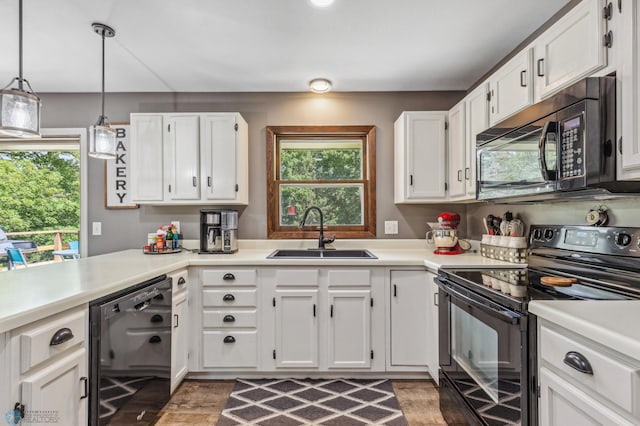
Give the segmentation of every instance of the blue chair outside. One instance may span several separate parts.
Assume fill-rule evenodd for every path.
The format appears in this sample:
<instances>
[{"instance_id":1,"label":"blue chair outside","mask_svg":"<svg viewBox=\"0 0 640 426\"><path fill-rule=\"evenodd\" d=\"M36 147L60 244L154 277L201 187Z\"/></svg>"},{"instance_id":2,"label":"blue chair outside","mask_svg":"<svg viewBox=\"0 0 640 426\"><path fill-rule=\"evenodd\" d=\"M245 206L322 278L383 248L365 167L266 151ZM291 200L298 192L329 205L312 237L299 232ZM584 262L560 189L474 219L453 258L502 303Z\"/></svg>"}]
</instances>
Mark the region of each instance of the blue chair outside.
<instances>
[{"instance_id":1,"label":"blue chair outside","mask_svg":"<svg viewBox=\"0 0 640 426\"><path fill-rule=\"evenodd\" d=\"M78 259L79 257L79 243L76 239L76 241L71 241L68 243L69 247L69 249L60 250L54 251L51 253L54 255L61 256L64 260L68 257L72 259Z\"/></svg>"},{"instance_id":2,"label":"blue chair outside","mask_svg":"<svg viewBox=\"0 0 640 426\"><path fill-rule=\"evenodd\" d=\"M21 264L25 267L28 267L27 261L24 255L20 249L14 248L7 248L6 250L8 257L8 270L15 268L17 264Z\"/></svg>"}]
</instances>

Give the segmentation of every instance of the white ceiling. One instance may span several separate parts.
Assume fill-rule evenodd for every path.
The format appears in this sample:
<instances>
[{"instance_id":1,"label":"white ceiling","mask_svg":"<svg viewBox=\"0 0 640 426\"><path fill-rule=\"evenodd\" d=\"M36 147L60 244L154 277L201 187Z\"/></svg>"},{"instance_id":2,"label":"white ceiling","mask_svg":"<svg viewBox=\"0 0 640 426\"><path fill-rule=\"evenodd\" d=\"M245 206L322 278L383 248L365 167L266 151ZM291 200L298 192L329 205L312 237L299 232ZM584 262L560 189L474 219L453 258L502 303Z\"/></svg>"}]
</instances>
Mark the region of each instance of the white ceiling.
<instances>
[{"instance_id":1,"label":"white ceiling","mask_svg":"<svg viewBox=\"0 0 640 426\"><path fill-rule=\"evenodd\" d=\"M100 90L101 39L92 30L90 24L95 21L108 24L116 30L116 37L106 41L106 91L111 92L213 92L306 91L311 78L326 77L333 81L335 91L386 91L465 90L538 27L569 1L560 0L337 0L328 8L317 8L304 0L24 0L24 74L36 92L96 92ZM18 74L18 0L0 0L0 88Z\"/></svg>"}]
</instances>

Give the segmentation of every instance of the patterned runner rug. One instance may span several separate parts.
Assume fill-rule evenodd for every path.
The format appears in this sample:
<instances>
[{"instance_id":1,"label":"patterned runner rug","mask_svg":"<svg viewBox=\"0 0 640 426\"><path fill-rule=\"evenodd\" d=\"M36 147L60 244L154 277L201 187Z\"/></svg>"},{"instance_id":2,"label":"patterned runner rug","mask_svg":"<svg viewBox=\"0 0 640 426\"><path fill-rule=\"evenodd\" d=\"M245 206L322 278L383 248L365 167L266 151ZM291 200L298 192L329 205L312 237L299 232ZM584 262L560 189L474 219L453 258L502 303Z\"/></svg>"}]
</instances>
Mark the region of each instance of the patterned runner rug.
<instances>
[{"instance_id":1,"label":"patterned runner rug","mask_svg":"<svg viewBox=\"0 0 640 426\"><path fill-rule=\"evenodd\" d=\"M392 387L391 381L382 379L301 379L238 379L217 422L217 426L245 425L268 426L292 426L305 425L348 426L373 425L408 426Z\"/></svg>"}]
</instances>

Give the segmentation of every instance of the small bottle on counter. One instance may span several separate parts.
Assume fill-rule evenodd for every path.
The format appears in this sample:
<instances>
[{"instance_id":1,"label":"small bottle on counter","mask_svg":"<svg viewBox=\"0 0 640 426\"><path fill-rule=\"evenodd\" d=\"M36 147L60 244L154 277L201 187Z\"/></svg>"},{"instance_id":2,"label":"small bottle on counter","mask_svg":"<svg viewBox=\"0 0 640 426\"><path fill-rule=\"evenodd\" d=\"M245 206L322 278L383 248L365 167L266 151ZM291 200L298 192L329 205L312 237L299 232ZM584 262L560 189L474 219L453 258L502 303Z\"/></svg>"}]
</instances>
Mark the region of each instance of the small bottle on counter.
<instances>
[{"instance_id":1,"label":"small bottle on counter","mask_svg":"<svg viewBox=\"0 0 640 426\"><path fill-rule=\"evenodd\" d=\"M151 246L149 245L145 245L143 248L143 252L146 253L150 253L151 251Z\"/></svg>"},{"instance_id":2,"label":"small bottle on counter","mask_svg":"<svg viewBox=\"0 0 640 426\"><path fill-rule=\"evenodd\" d=\"M163 235L162 234L158 234L156 238L156 246L157 252L164 252L165 250L165 240Z\"/></svg>"},{"instance_id":3,"label":"small bottle on counter","mask_svg":"<svg viewBox=\"0 0 640 426\"><path fill-rule=\"evenodd\" d=\"M171 226L168 226L165 237L167 251L172 251L173 249L173 234Z\"/></svg>"}]
</instances>

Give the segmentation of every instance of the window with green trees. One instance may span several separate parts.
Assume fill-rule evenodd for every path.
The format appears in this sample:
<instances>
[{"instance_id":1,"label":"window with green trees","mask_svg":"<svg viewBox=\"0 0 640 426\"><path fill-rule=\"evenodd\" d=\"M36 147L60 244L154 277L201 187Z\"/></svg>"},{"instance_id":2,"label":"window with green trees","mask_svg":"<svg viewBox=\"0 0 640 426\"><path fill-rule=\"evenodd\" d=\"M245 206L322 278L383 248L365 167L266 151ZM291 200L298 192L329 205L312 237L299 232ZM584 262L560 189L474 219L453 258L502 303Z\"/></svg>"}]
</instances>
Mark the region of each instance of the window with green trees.
<instances>
[{"instance_id":1,"label":"window with green trees","mask_svg":"<svg viewBox=\"0 0 640 426\"><path fill-rule=\"evenodd\" d=\"M298 229L298 224L307 207L316 206L323 211L325 230L335 233L338 238L375 238L375 126L272 126L267 128L268 194L268 237L273 238L308 238L317 236L319 217L314 213L309 216L305 230Z\"/></svg>"}]
</instances>

